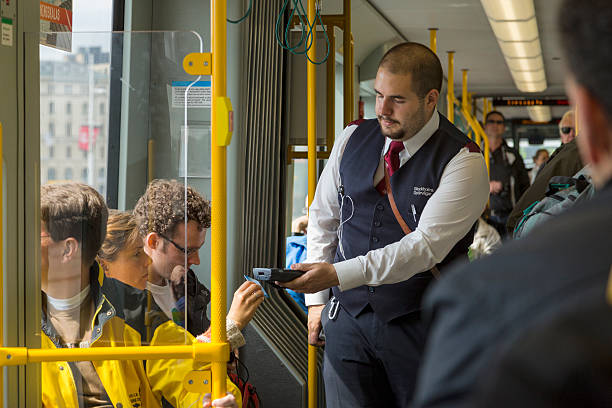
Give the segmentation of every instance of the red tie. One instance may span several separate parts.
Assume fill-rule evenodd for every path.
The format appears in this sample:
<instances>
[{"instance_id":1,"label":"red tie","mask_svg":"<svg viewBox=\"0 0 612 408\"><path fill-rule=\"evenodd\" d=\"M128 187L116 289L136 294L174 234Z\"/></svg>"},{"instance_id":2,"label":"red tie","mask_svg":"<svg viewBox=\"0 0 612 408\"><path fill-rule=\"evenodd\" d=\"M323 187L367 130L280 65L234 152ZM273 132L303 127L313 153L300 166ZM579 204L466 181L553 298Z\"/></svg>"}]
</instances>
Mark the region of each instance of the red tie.
<instances>
[{"instance_id":1,"label":"red tie","mask_svg":"<svg viewBox=\"0 0 612 408\"><path fill-rule=\"evenodd\" d=\"M385 155L384 158L386 164L389 177L400 167L400 163L399 154L404 148L403 142L393 141L390 144L389 149ZM387 194L384 177L375 188L382 195Z\"/></svg>"},{"instance_id":2,"label":"red tie","mask_svg":"<svg viewBox=\"0 0 612 408\"><path fill-rule=\"evenodd\" d=\"M385 162L387 163L387 167L390 178L396 170L400 167L400 163L399 154L404 148L403 142L399 141L392 141L390 144L389 149L385 155Z\"/></svg>"}]
</instances>

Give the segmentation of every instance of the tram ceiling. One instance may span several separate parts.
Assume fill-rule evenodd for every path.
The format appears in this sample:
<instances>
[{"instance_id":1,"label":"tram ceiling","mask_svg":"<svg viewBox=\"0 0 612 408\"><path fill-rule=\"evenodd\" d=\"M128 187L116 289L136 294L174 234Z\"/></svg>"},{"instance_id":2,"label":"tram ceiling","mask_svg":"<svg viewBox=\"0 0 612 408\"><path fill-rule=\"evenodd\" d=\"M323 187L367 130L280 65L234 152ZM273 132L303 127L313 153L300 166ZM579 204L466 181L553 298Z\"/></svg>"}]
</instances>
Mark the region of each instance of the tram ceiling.
<instances>
[{"instance_id":1,"label":"tram ceiling","mask_svg":"<svg viewBox=\"0 0 612 408\"><path fill-rule=\"evenodd\" d=\"M477 95L500 96L524 95L517 88L490 25L480 0L352 0L352 9L355 64L360 65L374 51L384 44L401 40L398 34L384 19L389 20L405 38L414 41L429 44L429 33L427 28L438 27L438 51L443 67L447 66L447 50L455 50L455 84L461 85L461 69L469 68L469 90ZM561 0L534 0L535 8L548 87L544 92L528 94L529 96L559 96L564 94L562 61L555 21ZM324 0L322 12L332 14L342 12L342 0ZM341 42L337 42L337 47L341 47Z\"/></svg>"}]
</instances>

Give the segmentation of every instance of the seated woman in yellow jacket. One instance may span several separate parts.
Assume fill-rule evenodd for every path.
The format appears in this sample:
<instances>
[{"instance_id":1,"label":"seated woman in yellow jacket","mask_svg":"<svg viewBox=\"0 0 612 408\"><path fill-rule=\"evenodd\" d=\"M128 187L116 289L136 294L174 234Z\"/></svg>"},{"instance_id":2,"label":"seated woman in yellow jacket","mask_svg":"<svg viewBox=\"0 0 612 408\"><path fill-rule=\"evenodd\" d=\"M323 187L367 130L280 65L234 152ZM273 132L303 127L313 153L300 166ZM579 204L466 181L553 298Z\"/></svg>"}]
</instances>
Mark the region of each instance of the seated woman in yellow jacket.
<instances>
[{"instance_id":1,"label":"seated woman in yellow jacket","mask_svg":"<svg viewBox=\"0 0 612 408\"><path fill-rule=\"evenodd\" d=\"M103 276L95 258L105 236L108 211L101 195L88 185L76 183L46 185L41 187L41 266L42 308L41 339L43 348L75 348L141 346L141 335L123 320L123 310L112 304L102 291L101 285ZM42 363L42 402L44 407L112 406L117 407L161 407L162 396L175 406L188 406L204 400L204 396L186 391L182 385L183 374L202 365L191 361L183 366L169 364L168 360L160 360L145 367L141 360L107 360L103 361L57 362ZM228 380L228 388L240 404L239 391Z\"/></svg>"}]
</instances>

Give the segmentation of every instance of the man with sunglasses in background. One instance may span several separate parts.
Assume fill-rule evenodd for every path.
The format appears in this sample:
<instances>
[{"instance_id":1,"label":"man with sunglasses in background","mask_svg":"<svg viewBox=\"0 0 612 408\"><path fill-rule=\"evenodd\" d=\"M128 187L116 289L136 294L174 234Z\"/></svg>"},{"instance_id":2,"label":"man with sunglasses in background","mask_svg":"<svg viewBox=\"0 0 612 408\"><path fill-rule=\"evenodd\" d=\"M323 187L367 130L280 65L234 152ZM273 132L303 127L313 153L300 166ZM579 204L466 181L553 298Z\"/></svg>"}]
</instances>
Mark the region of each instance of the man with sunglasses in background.
<instances>
[{"instance_id":1,"label":"man with sunglasses in background","mask_svg":"<svg viewBox=\"0 0 612 408\"><path fill-rule=\"evenodd\" d=\"M185 185L178 180L153 180L134 208L134 213L144 240L144 250L151 259L147 288L151 293L155 301L168 317L183 326L187 323L187 329L194 337L204 333L210 325L207 315L207 306L210 301L210 292L198 279L190 267L200 264L199 251L205 242L206 232L210 226L211 204L193 188L187 186L187 200L185 204ZM257 284L247 281L241 285L235 293L227 320L228 339L237 336L236 346L245 343L240 332L250 320L264 297L262 290ZM185 225L185 206L187 210L187 222ZM185 299L185 284L187 288L187 299ZM188 311L185 317L185 303Z\"/></svg>"},{"instance_id":2,"label":"man with sunglasses in background","mask_svg":"<svg viewBox=\"0 0 612 408\"><path fill-rule=\"evenodd\" d=\"M507 230L511 235L518 222L523 216L523 211L535 202L545 197L551 177L558 176L565 176L570 177L574 175L584 167L584 165L579 154L576 139L574 111L569 109L562 117L559 124L559 131L562 144L552 154L548 160L539 171L533 183L522 195L509 216L507 222Z\"/></svg>"},{"instance_id":3,"label":"man with sunglasses in background","mask_svg":"<svg viewBox=\"0 0 612 408\"><path fill-rule=\"evenodd\" d=\"M505 119L502 113L495 111L491 111L485 117L485 131L489 139L490 159L490 208L491 212L488 219L489 224L496 228L502 238L506 235L506 224L508 217L516 203L530 185L530 180L522 159L517 149L509 147L503 139L503 135L505 131Z\"/></svg>"},{"instance_id":4,"label":"man with sunglasses in background","mask_svg":"<svg viewBox=\"0 0 612 408\"><path fill-rule=\"evenodd\" d=\"M566 144L570 142L575 138L576 134L575 129L575 124L574 113L572 110L568 110L563 116L559 123L559 129L560 137L562 144Z\"/></svg>"}]
</instances>

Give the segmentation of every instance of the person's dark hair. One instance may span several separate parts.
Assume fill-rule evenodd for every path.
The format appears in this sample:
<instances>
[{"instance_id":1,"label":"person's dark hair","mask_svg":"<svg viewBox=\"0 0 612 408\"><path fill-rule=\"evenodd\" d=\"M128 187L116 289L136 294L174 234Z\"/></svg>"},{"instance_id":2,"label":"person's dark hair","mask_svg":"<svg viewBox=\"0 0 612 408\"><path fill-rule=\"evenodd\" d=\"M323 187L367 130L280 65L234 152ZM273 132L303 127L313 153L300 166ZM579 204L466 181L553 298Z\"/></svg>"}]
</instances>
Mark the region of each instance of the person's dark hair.
<instances>
[{"instance_id":1,"label":"person's dark hair","mask_svg":"<svg viewBox=\"0 0 612 408\"><path fill-rule=\"evenodd\" d=\"M142 237L139 233L139 229L134 216L131 212L122 211L111 209L108 217L106 237L98 253L98 257L102 260L109 262L115 261L119 253L123 250L134 246L138 241L142 242Z\"/></svg>"},{"instance_id":2,"label":"person's dark hair","mask_svg":"<svg viewBox=\"0 0 612 408\"><path fill-rule=\"evenodd\" d=\"M532 158L534 161L538 159L538 158L541 154L546 153L548 154L548 150L543 148L539 149L538 149L535 154Z\"/></svg>"},{"instance_id":3,"label":"person's dark hair","mask_svg":"<svg viewBox=\"0 0 612 408\"><path fill-rule=\"evenodd\" d=\"M53 241L60 241L70 237L75 239L81 244L82 260L83 264L88 265L93 264L95 257L103 242L106 234L106 227L108 215L108 210L103 198L96 190L87 185L79 183L67 183L63 184L49 184L41 186L41 219Z\"/></svg>"},{"instance_id":4,"label":"person's dark hair","mask_svg":"<svg viewBox=\"0 0 612 408\"><path fill-rule=\"evenodd\" d=\"M144 194L138 201L133 212L140 231L143 236L151 232L172 236L178 224L184 222L185 212L185 193L184 184L176 180L170 180L158 179L151 182ZM210 227L210 202L188 185L187 190L187 219L196 221L201 229Z\"/></svg>"},{"instance_id":5,"label":"person's dark hair","mask_svg":"<svg viewBox=\"0 0 612 408\"><path fill-rule=\"evenodd\" d=\"M612 5L609 0L583 0L579 1L565 0L559 8L560 45L563 51L565 64L577 82L587 89L602 105L609 120L612 120L612 75L609 70L612 65Z\"/></svg>"},{"instance_id":6,"label":"person's dark hair","mask_svg":"<svg viewBox=\"0 0 612 408\"><path fill-rule=\"evenodd\" d=\"M500 116L501 116L502 120L506 121L505 120L505 116L500 112L496 110L491 110L493 111L488 112L486 116L485 117L485 125L489 119L489 118L492 114L496 114Z\"/></svg>"},{"instance_id":7,"label":"person's dark hair","mask_svg":"<svg viewBox=\"0 0 612 408\"><path fill-rule=\"evenodd\" d=\"M419 98L424 98L430 90L435 89L439 91L441 90L443 74L440 61L436 54L427 47L421 44L412 42L404 42L393 47L385 53L379 64L378 69L382 68L396 75L405 75L410 74L413 86L413 90Z\"/></svg>"}]
</instances>

